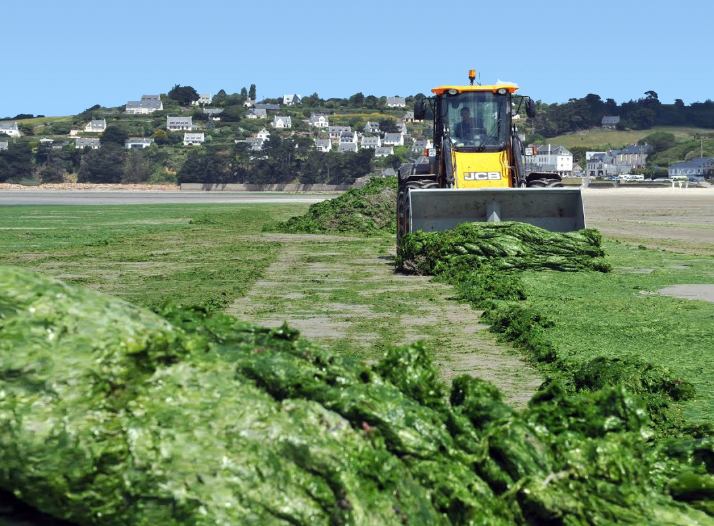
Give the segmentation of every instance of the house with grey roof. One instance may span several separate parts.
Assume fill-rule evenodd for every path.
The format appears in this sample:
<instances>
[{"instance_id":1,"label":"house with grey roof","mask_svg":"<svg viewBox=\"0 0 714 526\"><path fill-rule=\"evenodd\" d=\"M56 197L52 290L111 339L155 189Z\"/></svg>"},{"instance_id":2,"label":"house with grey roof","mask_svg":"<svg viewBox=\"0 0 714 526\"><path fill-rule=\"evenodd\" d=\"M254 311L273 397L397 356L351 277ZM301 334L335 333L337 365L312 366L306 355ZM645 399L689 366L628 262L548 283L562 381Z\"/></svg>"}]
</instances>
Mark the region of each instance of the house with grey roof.
<instances>
[{"instance_id":1,"label":"house with grey roof","mask_svg":"<svg viewBox=\"0 0 714 526\"><path fill-rule=\"evenodd\" d=\"M372 133L372 134L381 132L380 131L379 124L375 122L372 122L368 121L365 125L364 129L364 133Z\"/></svg>"},{"instance_id":2,"label":"house with grey roof","mask_svg":"<svg viewBox=\"0 0 714 526\"><path fill-rule=\"evenodd\" d=\"M257 138L261 138L262 140L266 140L269 138L270 134L270 133L266 128L262 128L256 135Z\"/></svg>"},{"instance_id":3,"label":"house with grey roof","mask_svg":"<svg viewBox=\"0 0 714 526\"><path fill-rule=\"evenodd\" d=\"M407 111L402 118L404 122L414 122L414 112L412 111Z\"/></svg>"},{"instance_id":4,"label":"house with grey roof","mask_svg":"<svg viewBox=\"0 0 714 526\"><path fill-rule=\"evenodd\" d=\"M425 150L433 148L433 143L428 139L415 139L410 149L411 153L423 153Z\"/></svg>"},{"instance_id":5,"label":"house with grey roof","mask_svg":"<svg viewBox=\"0 0 714 526\"><path fill-rule=\"evenodd\" d=\"M616 128L617 125L620 121L620 116L603 116L602 119L601 123L601 127L606 128Z\"/></svg>"},{"instance_id":6,"label":"house with grey roof","mask_svg":"<svg viewBox=\"0 0 714 526\"><path fill-rule=\"evenodd\" d=\"M256 119L260 118L262 119L267 118L267 111L264 109L254 108L250 108L247 113L247 118L250 119Z\"/></svg>"},{"instance_id":7,"label":"house with grey roof","mask_svg":"<svg viewBox=\"0 0 714 526\"><path fill-rule=\"evenodd\" d=\"M386 146L400 146L404 145L404 137L402 133L386 133L384 138L382 144Z\"/></svg>"},{"instance_id":8,"label":"house with grey roof","mask_svg":"<svg viewBox=\"0 0 714 526\"><path fill-rule=\"evenodd\" d=\"M327 152L332 150L332 142L328 139L315 139L315 149L322 152Z\"/></svg>"},{"instance_id":9,"label":"house with grey roof","mask_svg":"<svg viewBox=\"0 0 714 526\"><path fill-rule=\"evenodd\" d=\"M385 157L389 155L393 155L394 153L393 147L389 146L385 146L377 148L376 147L375 153L375 157Z\"/></svg>"},{"instance_id":10,"label":"house with grey roof","mask_svg":"<svg viewBox=\"0 0 714 526\"><path fill-rule=\"evenodd\" d=\"M350 132L352 131L350 126L328 126L328 133L330 138L333 139L339 140L339 139L343 132Z\"/></svg>"},{"instance_id":11,"label":"house with grey roof","mask_svg":"<svg viewBox=\"0 0 714 526\"><path fill-rule=\"evenodd\" d=\"M615 164L615 157L605 152L595 152L587 159L586 168L586 175L593 177L605 177L618 175L618 170Z\"/></svg>"},{"instance_id":12,"label":"house with grey roof","mask_svg":"<svg viewBox=\"0 0 714 526\"><path fill-rule=\"evenodd\" d=\"M527 156L528 169L532 171L556 172L562 176L571 176L573 171L573 156L571 152L564 147L559 145L549 145L539 145L535 146L535 155L531 156Z\"/></svg>"},{"instance_id":13,"label":"house with grey roof","mask_svg":"<svg viewBox=\"0 0 714 526\"><path fill-rule=\"evenodd\" d=\"M125 147L128 149L141 149L146 148L150 146L154 143L154 138L131 137L125 140Z\"/></svg>"},{"instance_id":14,"label":"house with grey roof","mask_svg":"<svg viewBox=\"0 0 714 526\"><path fill-rule=\"evenodd\" d=\"M101 145L99 138L77 138L75 144L75 149L81 149L87 147L94 149L99 149Z\"/></svg>"},{"instance_id":15,"label":"house with grey roof","mask_svg":"<svg viewBox=\"0 0 714 526\"><path fill-rule=\"evenodd\" d=\"M251 150L255 151L259 151L262 150L263 144L265 140L265 139L258 137L253 137L245 140L245 142L249 145Z\"/></svg>"},{"instance_id":16,"label":"house with grey roof","mask_svg":"<svg viewBox=\"0 0 714 526\"><path fill-rule=\"evenodd\" d=\"M199 99L195 101L192 101L191 104L195 106L202 105L206 105L211 103L212 101L212 95L210 94L199 94Z\"/></svg>"},{"instance_id":17,"label":"house with grey roof","mask_svg":"<svg viewBox=\"0 0 714 526\"><path fill-rule=\"evenodd\" d=\"M380 136L363 136L361 142L361 148L378 148L382 145Z\"/></svg>"},{"instance_id":18,"label":"house with grey roof","mask_svg":"<svg viewBox=\"0 0 714 526\"><path fill-rule=\"evenodd\" d=\"M220 114L223 113L224 109L222 108L204 108L206 107L202 108L202 113L206 114L211 120L216 121L220 121L221 119Z\"/></svg>"},{"instance_id":19,"label":"house with grey roof","mask_svg":"<svg viewBox=\"0 0 714 526\"><path fill-rule=\"evenodd\" d=\"M275 129L282 128L291 128L292 124L291 123L291 116L275 116L271 124Z\"/></svg>"},{"instance_id":20,"label":"house with grey roof","mask_svg":"<svg viewBox=\"0 0 714 526\"><path fill-rule=\"evenodd\" d=\"M406 101L404 97L387 97L387 107L406 107Z\"/></svg>"},{"instance_id":21,"label":"house with grey roof","mask_svg":"<svg viewBox=\"0 0 714 526\"><path fill-rule=\"evenodd\" d=\"M103 133L106 129L106 122L105 118L100 120L92 120L85 126L84 131L86 132L99 133Z\"/></svg>"},{"instance_id":22,"label":"house with grey roof","mask_svg":"<svg viewBox=\"0 0 714 526\"><path fill-rule=\"evenodd\" d=\"M327 116L323 114L319 113L312 113L309 120L309 125L312 127L321 128L325 128L329 127L329 121Z\"/></svg>"},{"instance_id":23,"label":"house with grey roof","mask_svg":"<svg viewBox=\"0 0 714 526\"><path fill-rule=\"evenodd\" d=\"M161 101L161 99L160 95L142 95L141 100L144 101L152 101L150 100L157 101Z\"/></svg>"},{"instance_id":24,"label":"house with grey roof","mask_svg":"<svg viewBox=\"0 0 714 526\"><path fill-rule=\"evenodd\" d=\"M357 152L358 148L357 144L352 142L347 142L343 143L338 144L338 152Z\"/></svg>"},{"instance_id":25,"label":"house with grey roof","mask_svg":"<svg viewBox=\"0 0 714 526\"><path fill-rule=\"evenodd\" d=\"M20 137L21 133L17 124L14 120L13 122L0 122L0 134L4 134L11 137Z\"/></svg>"},{"instance_id":26,"label":"house with grey roof","mask_svg":"<svg viewBox=\"0 0 714 526\"><path fill-rule=\"evenodd\" d=\"M254 106L255 106L255 100L253 99L247 98L245 102L242 104L246 107L250 108Z\"/></svg>"},{"instance_id":27,"label":"house with grey roof","mask_svg":"<svg viewBox=\"0 0 714 526\"><path fill-rule=\"evenodd\" d=\"M0 151L8 150L8 141L0 141Z\"/></svg>"},{"instance_id":28,"label":"house with grey roof","mask_svg":"<svg viewBox=\"0 0 714 526\"><path fill-rule=\"evenodd\" d=\"M127 102L125 112L127 114L150 114L156 111L163 110L163 104L159 98L159 100L153 99L146 99L148 100L132 101Z\"/></svg>"},{"instance_id":29,"label":"house with grey roof","mask_svg":"<svg viewBox=\"0 0 714 526\"><path fill-rule=\"evenodd\" d=\"M186 146L202 145L205 140L204 134L202 131L197 133L184 133L183 145Z\"/></svg>"},{"instance_id":30,"label":"house with grey roof","mask_svg":"<svg viewBox=\"0 0 714 526\"><path fill-rule=\"evenodd\" d=\"M297 94L286 94L283 98L283 105L290 106L296 105L301 103L301 96Z\"/></svg>"},{"instance_id":31,"label":"house with grey roof","mask_svg":"<svg viewBox=\"0 0 714 526\"><path fill-rule=\"evenodd\" d=\"M630 171L630 169L644 167L649 153L652 151L652 146L646 145L630 145L621 150L613 150L610 152L615 158L615 164L626 168L620 173L626 173Z\"/></svg>"},{"instance_id":32,"label":"house with grey roof","mask_svg":"<svg viewBox=\"0 0 714 526\"><path fill-rule=\"evenodd\" d=\"M192 131L194 128L191 116L167 116L167 129L170 131Z\"/></svg>"},{"instance_id":33,"label":"house with grey roof","mask_svg":"<svg viewBox=\"0 0 714 526\"><path fill-rule=\"evenodd\" d=\"M340 134L339 141L340 144L345 143L352 143L357 144L358 140L357 134L354 132L350 131L344 131Z\"/></svg>"},{"instance_id":34,"label":"house with grey roof","mask_svg":"<svg viewBox=\"0 0 714 526\"><path fill-rule=\"evenodd\" d=\"M694 158L689 161L673 163L669 166L668 173L669 177L678 176L686 176L691 180L702 180L714 176L714 158Z\"/></svg>"},{"instance_id":35,"label":"house with grey roof","mask_svg":"<svg viewBox=\"0 0 714 526\"><path fill-rule=\"evenodd\" d=\"M263 109L267 111L280 111L280 105L276 104L266 103L263 103L259 104L255 104L255 108L258 109Z\"/></svg>"}]
</instances>

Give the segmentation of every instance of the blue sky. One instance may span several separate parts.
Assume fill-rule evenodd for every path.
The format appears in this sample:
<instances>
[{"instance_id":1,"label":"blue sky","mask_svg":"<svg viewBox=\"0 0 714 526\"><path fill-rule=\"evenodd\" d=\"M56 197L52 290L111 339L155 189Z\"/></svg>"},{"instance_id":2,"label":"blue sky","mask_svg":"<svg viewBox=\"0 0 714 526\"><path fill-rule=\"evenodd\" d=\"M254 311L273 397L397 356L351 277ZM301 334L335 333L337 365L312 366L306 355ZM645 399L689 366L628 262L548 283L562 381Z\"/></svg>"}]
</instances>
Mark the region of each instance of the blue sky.
<instances>
[{"instance_id":1,"label":"blue sky","mask_svg":"<svg viewBox=\"0 0 714 526\"><path fill-rule=\"evenodd\" d=\"M4 44L0 52L0 117L29 113L51 116L75 114L93 105L118 106L147 94L166 93L174 84L191 85L200 93L237 92L255 82L259 99L291 93L306 95L316 92L322 97L348 97L355 93L390 96L423 93L438 85L467 83L467 70L476 68L484 85L500 79L518 83L522 93L551 104L592 93L621 102L642 97L645 91L655 90L664 104L680 98L689 103L714 98L714 72L709 39L714 4L702 1L682 0L663 9L630 0L590 2L556 1L373 2L369 1L259 2L157 0L142 2L37 0L32 2L5 1L2 7L2 31Z\"/></svg>"}]
</instances>

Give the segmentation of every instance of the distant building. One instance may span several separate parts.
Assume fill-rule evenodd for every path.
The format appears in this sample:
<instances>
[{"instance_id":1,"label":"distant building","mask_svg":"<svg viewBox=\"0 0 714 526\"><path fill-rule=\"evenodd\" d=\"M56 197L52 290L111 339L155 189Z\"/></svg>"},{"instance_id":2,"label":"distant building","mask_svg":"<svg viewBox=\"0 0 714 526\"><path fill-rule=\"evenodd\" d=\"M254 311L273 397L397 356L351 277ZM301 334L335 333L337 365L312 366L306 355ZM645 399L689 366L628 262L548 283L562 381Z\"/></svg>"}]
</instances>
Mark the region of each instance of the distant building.
<instances>
[{"instance_id":1,"label":"distant building","mask_svg":"<svg viewBox=\"0 0 714 526\"><path fill-rule=\"evenodd\" d=\"M414 122L414 112L412 111L407 111L402 118L404 122Z\"/></svg>"},{"instance_id":2,"label":"distant building","mask_svg":"<svg viewBox=\"0 0 714 526\"><path fill-rule=\"evenodd\" d=\"M100 120L92 120L85 126L84 131L86 132L99 133L103 133L106 129L106 122L105 118Z\"/></svg>"},{"instance_id":3,"label":"distant building","mask_svg":"<svg viewBox=\"0 0 714 526\"><path fill-rule=\"evenodd\" d=\"M691 180L702 180L714 176L714 158L695 158L685 162L680 162L674 163L669 166L668 173L669 177L678 176L686 176Z\"/></svg>"},{"instance_id":4,"label":"distant building","mask_svg":"<svg viewBox=\"0 0 714 526\"><path fill-rule=\"evenodd\" d=\"M221 119L220 114L223 113L224 109L222 108L205 108L205 106L202 110L203 113L207 115L211 120L216 121L220 121Z\"/></svg>"},{"instance_id":5,"label":"distant building","mask_svg":"<svg viewBox=\"0 0 714 526\"><path fill-rule=\"evenodd\" d=\"M78 149L89 147L93 149L99 149L101 145L100 143L100 139L96 138L77 138L75 144L75 148Z\"/></svg>"},{"instance_id":6,"label":"distant building","mask_svg":"<svg viewBox=\"0 0 714 526\"><path fill-rule=\"evenodd\" d=\"M280 111L281 107L277 104L257 104L256 102L255 107L257 109L263 109L267 111Z\"/></svg>"},{"instance_id":7,"label":"distant building","mask_svg":"<svg viewBox=\"0 0 714 526\"><path fill-rule=\"evenodd\" d=\"M184 133L183 145L186 146L202 145L205 139L203 132L198 133Z\"/></svg>"},{"instance_id":8,"label":"distant building","mask_svg":"<svg viewBox=\"0 0 714 526\"><path fill-rule=\"evenodd\" d=\"M315 149L322 152L327 152L332 150L332 142L328 139L315 139Z\"/></svg>"},{"instance_id":9,"label":"distant building","mask_svg":"<svg viewBox=\"0 0 714 526\"><path fill-rule=\"evenodd\" d=\"M357 152L358 148L357 143L351 142L343 142L345 143L340 143L338 147L338 152Z\"/></svg>"},{"instance_id":10,"label":"distant building","mask_svg":"<svg viewBox=\"0 0 714 526\"><path fill-rule=\"evenodd\" d=\"M8 141L0 141L0 151L8 150Z\"/></svg>"},{"instance_id":11,"label":"distant building","mask_svg":"<svg viewBox=\"0 0 714 526\"><path fill-rule=\"evenodd\" d=\"M175 117L171 116L167 116L167 129L170 131L191 131L194 129L191 116L179 116Z\"/></svg>"},{"instance_id":12,"label":"distant building","mask_svg":"<svg viewBox=\"0 0 714 526\"><path fill-rule=\"evenodd\" d=\"M255 151L259 151L262 150L262 147L265 140L261 138L255 137L253 138L248 138L245 142L249 145L251 150Z\"/></svg>"},{"instance_id":13,"label":"distant building","mask_svg":"<svg viewBox=\"0 0 714 526\"><path fill-rule=\"evenodd\" d=\"M210 94L199 94L199 99L195 101L192 101L191 104L196 106L199 105L206 105L211 103L212 101L212 95Z\"/></svg>"},{"instance_id":14,"label":"distant building","mask_svg":"<svg viewBox=\"0 0 714 526\"><path fill-rule=\"evenodd\" d=\"M386 146L404 146L404 137L402 133L386 133L384 138L382 144Z\"/></svg>"},{"instance_id":15,"label":"distant building","mask_svg":"<svg viewBox=\"0 0 714 526\"><path fill-rule=\"evenodd\" d=\"M406 101L404 97L388 97L387 100L387 107L406 107Z\"/></svg>"},{"instance_id":16,"label":"distant building","mask_svg":"<svg viewBox=\"0 0 714 526\"><path fill-rule=\"evenodd\" d=\"M317 113L313 113L310 118L309 121L310 126L318 128L325 128L329 127L329 121L327 116L323 114Z\"/></svg>"},{"instance_id":17,"label":"distant building","mask_svg":"<svg viewBox=\"0 0 714 526\"><path fill-rule=\"evenodd\" d=\"M328 134L331 139L339 140L339 139L343 132L351 132L352 130L350 126L328 126Z\"/></svg>"},{"instance_id":18,"label":"distant building","mask_svg":"<svg viewBox=\"0 0 714 526\"><path fill-rule=\"evenodd\" d=\"M652 147L648 145L632 145L620 150L611 150L611 155L615 156L615 164L624 167L624 171L620 173L627 173L631 169L643 167L645 166L647 156L652 151Z\"/></svg>"},{"instance_id":19,"label":"distant building","mask_svg":"<svg viewBox=\"0 0 714 526\"><path fill-rule=\"evenodd\" d=\"M365 125L364 129L364 133L368 133L372 134L379 133L380 131L379 124L375 122L372 122L368 121Z\"/></svg>"},{"instance_id":20,"label":"distant building","mask_svg":"<svg viewBox=\"0 0 714 526\"><path fill-rule=\"evenodd\" d=\"M248 110L247 117L249 119L267 118L267 111L264 109L252 108Z\"/></svg>"},{"instance_id":21,"label":"distant building","mask_svg":"<svg viewBox=\"0 0 714 526\"><path fill-rule=\"evenodd\" d=\"M573 170L573 156L571 152L564 147L559 145L552 145L539 145L535 146L536 153L532 156L528 156L527 161L527 169L531 171L556 172L562 176L572 176Z\"/></svg>"},{"instance_id":22,"label":"distant building","mask_svg":"<svg viewBox=\"0 0 714 526\"><path fill-rule=\"evenodd\" d=\"M161 101L161 99L160 95L142 95L141 100L142 101Z\"/></svg>"},{"instance_id":23,"label":"distant building","mask_svg":"<svg viewBox=\"0 0 714 526\"><path fill-rule=\"evenodd\" d=\"M125 147L128 149L135 149L142 148L140 149L146 148L150 146L154 143L154 138L147 138L129 137L125 142Z\"/></svg>"},{"instance_id":24,"label":"distant building","mask_svg":"<svg viewBox=\"0 0 714 526\"><path fill-rule=\"evenodd\" d=\"M340 136L339 138L339 142L340 144L347 143L352 143L357 144L358 140L357 135L355 132L349 131L343 131Z\"/></svg>"},{"instance_id":25,"label":"distant building","mask_svg":"<svg viewBox=\"0 0 714 526\"><path fill-rule=\"evenodd\" d=\"M301 96L297 94L288 94L283 96L283 105L290 106L296 105L301 103Z\"/></svg>"},{"instance_id":26,"label":"distant building","mask_svg":"<svg viewBox=\"0 0 714 526\"><path fill-rule=\"evenodd\" d=\"M617 125L620 121L620 116L604 116L601 122L601 126L604 128L616 128Z\"/></svg>"},{"instance_id":27,"label":"distant building","mask_svg":"<svg viewBox=\"0 0 714 526\"><path fill-rule=\"evenodd\" d=\"M375 157L385 157L389 155L393 155L394 153L393 147L389 146L385 146L377 148L376 147L375 153Z\"/></svg>"},{"instance_id":28,"label":"distant building","mask_svg":"<svg viewBox=\"0 0 714 526\"><path fill-rule=\"evenodd\" d=\"M141 101L133 101L127 102L125 113L128 114L150 114L154 112L163 110L163 105L160 99L148 99L144 100L143 97Z\"/></svg>"},{"instance_id":29,"label":"distant building","mask_svg":"<svg viewBox=\"0 0 714 526\"><path fill-rule=\"evenodd\" d=\"M618 175L618 170L615 164L615 157L605 152L593 152L589 159L587 159L586 168L586 175L593 177L605 177Z\"/></svg>"},{"instance_id":30,"label":"distant building","mask_svg":"<svg viewBox=\"0 0 714 526\"><path fill-rule=\"evenodd\" d=\"M255 104L255 100L253 99L247 98L243 105L246 107L250 108L254 106Z\"/></svg>"},{"instance_id":31,"label":"distant building","mask_svg":"<svg viewBox=\"0 0 714 526\"><path fill-rule=\"evenodd\" d=\"M262 140L266 140L270 137L270 133L266 128L262 128L256 135L256 137L262 139Z\"/></svg>"},{"instance_id":32,"label":"distant building","mask_svg":"<svg viewBox=\"0 0 714 526\"><path fill-rule=\"evenodd\" d=\"M274 128L278 129L291 128L291 116L275 116L271 124Z\"/></svg>"},{"instance_id":33,"label":"distant building","mask_svg":"<svg viewBox=\"0 0 714 526\"><path fill-rule=\"evenodd\" d=\"M416 153L423 154L424 150L431 149L434 147L432 142L428 139L415 139L410 150L412 153Z\"/></svg>"},{"instance_id":34,"label":"distant building","mask_svg":"<svg viewBox=\"0 0 714 526\"><path fill-rule=\"evenodd\" d=\"M17 122L0 122L0 132L11 137L20 137L21 133L17 124Z\"/></svg>"},{"instance_id":35,"label":"distant building","mask_svg":"<svg viewBox=\"0 0 714 526\"><path fill-rule=\"evenodd\" d=\"M361 147L364 148L377 148L381 147L381 138L378 136L362 136Z\"/></svg>"}]
</instances>

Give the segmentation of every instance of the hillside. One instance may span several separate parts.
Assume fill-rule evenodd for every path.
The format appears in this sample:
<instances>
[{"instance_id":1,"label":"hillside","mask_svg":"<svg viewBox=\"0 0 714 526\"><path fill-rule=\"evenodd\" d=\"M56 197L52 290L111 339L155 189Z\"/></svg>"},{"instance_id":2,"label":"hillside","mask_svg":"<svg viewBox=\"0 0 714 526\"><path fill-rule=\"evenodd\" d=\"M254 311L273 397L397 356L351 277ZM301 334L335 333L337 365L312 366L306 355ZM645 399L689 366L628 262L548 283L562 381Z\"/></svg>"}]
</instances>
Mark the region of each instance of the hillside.
<instances>
[{"instance_id":1,"label":"hillside","mask_svg":"<svg viewBox=\"0 0 714 526\"><path fill-rule=\"evenodd\" d=\"M547 139L547 143L555 145L561 145L569 149L576 147L598 148L609 146L616 149L627 145L636 144L642 139L656 132L664 132L673 134L679 141L689 140L696 136L701 135L705 136L709 134L714 135L714 130L704 128L667 126L658 126L645 130L617 130L597 128L560 135Z\"/></svg>"}]
</instances>

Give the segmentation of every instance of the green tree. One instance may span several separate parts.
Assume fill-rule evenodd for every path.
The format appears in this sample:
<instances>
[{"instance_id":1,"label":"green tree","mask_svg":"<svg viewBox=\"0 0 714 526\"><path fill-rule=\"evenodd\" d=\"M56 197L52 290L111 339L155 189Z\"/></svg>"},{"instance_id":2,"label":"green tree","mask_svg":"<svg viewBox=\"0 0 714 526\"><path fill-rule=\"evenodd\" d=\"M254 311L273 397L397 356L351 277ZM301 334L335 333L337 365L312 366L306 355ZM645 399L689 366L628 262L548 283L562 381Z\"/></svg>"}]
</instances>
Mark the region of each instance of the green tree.
<instances>
[{"instance_id":1,"label":"green tree","mask_svg":"<svg viewBox=\"0 0 714 526\"><path fill-rule=\"evenodd\" d=\"M364 105L365 97L362 92L358 92L350 97L350 104L355 107L361 107Z\"/></svg>"},{"instance_id":2,"label":"green tree","mask_svg":"<svg viewBox=\"0 0 714 526\"><path fill-rule=\"evenodd\" d=\"M386 118L378 120L379 124L380 132L385 133L395 133L399 132L399 128L398 128L395 120L391 118Z\"/></svg>"},{"instance_id":3,"label":"green tree","mask_svg":"<svg viewBox=\"0 0 714 526\"><path fill-rule=\"evenodd\" d=\"M256 86L255 84L251 84L249 90L248 97L252 100L256 100Z\"/></svg>"},{"instance_id":4,"label":"green tree","mask_svg":"<svg viewBox=\"0 0 714 526\"><path fill-rule=\"evenodd\" d=\"M647 144L653 148L655 154L666 150L676 145L676 139L674 135L666 132L655 132L645 137L638 141L638 144L642 145Z\"/></svg>"},{"instance_id":5,"label":"green tree","mask_svg":"<svg viewBox=\"0 0 714 526\"><path fill-rule=\"evenodd\" d=\"M34 126L31 125L26 123L20 123L19 125L19 129L22 134L26 136L34 136Z\"/></svg>"},{"instance_id":6,"label":"green tree","mask_svg":"<svg viewBox=\"0 0 714 526\"><path fill-rule=\"evenodd\" d=\"M78 182L105 183L119 183L123 176L123 168L126 156L126 149L113 143L109 143L98 149L88 151L82 158L78 174Z\"/></svg>"},{"instance_id":7,"label":"green tree","mask_svg":"<svg viewBox=\"0 0 714 526\"><path fill-rule=\"evenodd\" d=\"M240 92L240 96L244 98L244 99L248 97L248 92L246 88L244 87L242 87Z\"/></svg>"},{"instance_id":8,"label":"green tree","mask_svg":"<svg viewBox=\"0 0 714 526\"><path fill-rule=\"evenodd\" d=\"M8 144L8 149L0 152L0 183L11 179L20 179L32 177L34 167L32 163L32 150L30 144L23 141Z\"/></svg>"},{"instance_id":9,"label":"green tree","mask_svg":"<svg viewBox=\"0 0 714 526\"><path fill-rule=\"evenodd\" d=\"M123 147L125 146L125 143L129 136L128 132L126 130L123 126L115 125L108 125L104 132L100 138L100 142L102 145L113 144Z\"/></svg>"},{"instance_id":10,"label":"green tree","mask_svg":"<svg viewBox=\"0 0 714 526\"><path fill-rule=\"evenodd\" d=\"M123 174L120 182L130 184L140 183L148 181L151 174L154 168L148 157L144 153L144 149L133 149L128 151L123 170Z\"/></svg>"},{"instance_id":11,"label":"green tree","mask_svg":"<svg viewBox=\"0 0 714 526\"><path fill-rule=\"evenodd\" d=\"M222 89L218 91L218 92L213 98L213 103L219 105L223 104L226 100L227 96L226 90Z\"/></svg>"},{"instance_id":12,"label":"green tree","mask_svg":"<svg viewBox=\"0 0 714 526\"><path fill-rule=\"evenodd\" d=\"M191 102L199 100L199 95L193 87L189 86L183 86L183 87L177 84L168 92L168 97L173 100L177 101L181 106L188 106Z\"/></svg>"}]
</instances>

